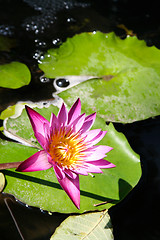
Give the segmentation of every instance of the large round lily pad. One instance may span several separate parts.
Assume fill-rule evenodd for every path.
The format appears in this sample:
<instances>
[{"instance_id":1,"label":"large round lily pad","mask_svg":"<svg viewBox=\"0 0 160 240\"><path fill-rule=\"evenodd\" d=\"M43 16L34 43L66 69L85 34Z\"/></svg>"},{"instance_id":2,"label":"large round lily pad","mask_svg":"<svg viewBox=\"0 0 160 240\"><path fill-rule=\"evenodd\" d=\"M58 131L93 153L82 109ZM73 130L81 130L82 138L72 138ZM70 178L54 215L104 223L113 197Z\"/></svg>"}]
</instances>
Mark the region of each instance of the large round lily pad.
<instances>
[{"instance_id":1,"label":"large round lily pad","mask_svg":"<svg viewBox=\"0 0 160 240\"><path fill-rule=\"evenodd\" d=\"M130 37L129 36L123 40L118 37L113 33L106 34L99 32L92 33L83 33L70 38L57 49L49 49L43 60L39 66L44 72L46 77L55 78L60 76L64 77L69 75L94 76L98 78L84 82L76 87L71 88L66 91L64 86L62 89L63 91L60 96L64 99L71 97L72 100L78 97L83 98L83 104L91 111L96 111L105 121L122 122L126 123L144 119L160 114L160 58L160 50L153 46L148 48L144 40L138 40L136 36Z\"/></svg>"},{"instance_id":2,"label":"large round lily pad","mask_svg":"<svg viewBox=\"0 0 160 240\"><path fill-rule=\"evenodd\" d=\"M4 191L15 195L19 199L29 205L36 206L45 210L63 212L83 212L86 210L92 210L108 208L123 199L128 193L137 183L141 175L141 169L139 157L136 153L134 153L123 134L117 132L112 124L106 125L103 119L97 117L93 128L100 128L103 130L108 130L108 132L101 142L100 144L112 146L114 149L110 152L108 154L107 160L115 164L117 167L110 169L104 169L102 174L95 174L95 177L87 176L80 176L81 202L80 211L77 210L67 195L61 188L57 180L52 168L48 170L28 173L23 173L17 172L13 169L3 171L5 175L7 183ZM16 137L17 140L29 143L32 147L22 145L18 143L9 141L1 140L0 145L0 150L1 154L0 161L1 163L8 162L23 161L38 150L34 146L39 147L36 143L26 112L23 110L21 115L16 118L9 118L5 120L5 125L4 127L5 131L9 131L12 136ZM56 115L58 108L52 105L49 108L35 109L41 114L49 120L50 113L54 111ZM112 202L104 205L96 206L94 205L107 201Z\"/></svg>"}]
</instances>

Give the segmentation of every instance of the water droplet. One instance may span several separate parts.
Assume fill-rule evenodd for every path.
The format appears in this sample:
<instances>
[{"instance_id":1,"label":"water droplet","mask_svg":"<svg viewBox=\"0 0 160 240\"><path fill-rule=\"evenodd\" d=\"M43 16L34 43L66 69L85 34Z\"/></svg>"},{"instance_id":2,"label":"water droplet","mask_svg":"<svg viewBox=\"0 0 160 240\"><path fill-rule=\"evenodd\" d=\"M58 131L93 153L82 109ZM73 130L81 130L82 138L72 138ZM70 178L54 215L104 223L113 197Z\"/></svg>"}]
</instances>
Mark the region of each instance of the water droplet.
<instances>
[{"instance_id":1,"label":"water droplet","mask_svg":"<svg viewBox=\"0 0 160 240\"><path fill-rule=\"evenodd\" d=\"M35 25L33 25L32 29L35 30L37 29L37 26Z\"/></svg>"},{"instance_id":2,"label":"water droplet","mask_svg":"<svg viewBox=\"0 0 160 240\"><path fill-rule=\"evenodd\" d=\"M35 10L40 11L42 11L42 7L38 6L39 7L35 7Z\"/></svg>"},{"instance_id":3,"label":"water droplet","mask_svg":"<svg viewBox=\"0 0 160 240\"><path fill-rule=\"evenodd\" d=\"M35 34L38 34L39 32L38 28L37 30L36 28Z\"/></svg>"},{"instance_id":4,"label":"water droplet","mask_svg":"<svg viewBox=\"0 0 160 240\"><path fill-rule=\"evenodd\" d=\"M11 36L14 32L14 27L13 26L1 25L0 28L0 34L4 36Z\"/></svg>"},{"instance_id":5,"label":"water droplet","mask_svg":"<svg viewBox=\"0 0 160 240\"><path fill-rule=\"evenodd\" d=\"M61 41L58 37L56 40L55 38L52 42L54 46L59 46L61 43Z\"/></svg>"},{"instance_id":6,"label":"water droplet","mask_svg":"<svg viewBox=\"0 0 160 240\"><path fill-rule=\"evenodd\" d=\"M64 2L64 7L67 9L69 9L69 6L67 2Z\"/></svg>"},{"instance_id":7,"label":"water droplet","mask_svg":"<svg viewBox=\"0 0 160 240\"><path fill-rule=\"evenodd\" d=\"M40 77L40 81L43 83L46 83L50 81L50 79L48 78L43 75L43 76Z\"/></svg>"},{"instance_id":8,"label":"water droplet","mask_svg":"<svg viewBox=\"0 0 160 240\"><path fill-rule=\"evenodd\" d=\"M38 50L34 53L33 58L39 62L37 63L41 63L41 62L44 58L43 52L39 50Z\"/></svg>"},{"instance_id":9,"label":"water droplet","mask_svg":"<svg viewBox=\"0 0 160 240\"><path fill-rule=\"evenodd\" d=\"M46 212L44 210L40 208L40 210L43 214L44 213Z\"/></svg>"},{"instance_id":10,"label":"water droplet","mask_svg":"<svg viewBox=\"0 0 160 240\"><path fill-rule=\"evenodd\" d=\"M42 41L41 41L38 39L36 39L35 42L36 42L36 46L39 47L40 46L41 47L45 47L46 46L46 42Z\"/></svg>"},{"instance_id":11,"label":"water droplet","mask_svg":"<svg viewBox=\"0 0 160 240\"><path fill-rule=\"evenodd\" d=\"M71 18L67 18L67 22L70 23L75 23L76 21L74 18L70 17Z\"/></svg>"},{"instance_id":12,"label":"water droplet","mask_svg":"<svg viewBox=\"0 0 160 240\"><path fill-rule=\"evenodd\" d=\"M40 58L40 60L43 60L45 58L44 55L41 55Z\"/></svg>"},{"instance_id":13,"label":"water droplet","mask_svg":"<svg viewBox=\"0 0 160 240\"><path fill-rule=\"evenodd\" d=\"M65 87L69 86L70 83L68 79L62 78L58 78L60 79L56 79L56 85L59 87Z\"/></svg>"}]
</instances>

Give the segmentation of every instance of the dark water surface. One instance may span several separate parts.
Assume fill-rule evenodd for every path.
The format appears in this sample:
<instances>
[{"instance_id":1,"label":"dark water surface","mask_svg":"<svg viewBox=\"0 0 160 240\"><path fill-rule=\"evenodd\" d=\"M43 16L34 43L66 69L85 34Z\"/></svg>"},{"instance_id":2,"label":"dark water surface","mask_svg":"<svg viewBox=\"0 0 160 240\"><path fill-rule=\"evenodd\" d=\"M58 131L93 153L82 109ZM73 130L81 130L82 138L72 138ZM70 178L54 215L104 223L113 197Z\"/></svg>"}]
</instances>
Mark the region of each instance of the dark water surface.
<instances>
[{"instance_id":1,"label":"dark water surface","mask_svg":"<svg viewBox=\"0 0 160 240\"><path fill-rule=\"evenodd\" d=\"M16 90L0 88L0 111L4 110L8 105L14 104L18 101L29 100L35 101L42 100L51 99L53 90L52 80L46 81L40 78L43 74L38 68L38 59L40 59L48 48L57 47L68 37L72 36L76 33L98 30L105 32L115 31L122 38L126 37L126 31L118 25L123 24L141 39L144 39L148 45L155 45L160 49L160 18L158 1L139 1L115 0L105 1L99 0L95 1L87 0L58 1L54 0L36 0L32 1L26 0L0 0L0 35L15 38L16 44L10 52L1 52L0 57L0 63L6 63L12 61L20 61L28 65L32 75L32 79L29 85ZM134 151L138 153L141 157L143 174L139 183L122 202L110 209L110 213L112 220L115 240L160 240L160 223L159 219L160 205L160 119L159 116L155 118L131 124L115 124L116 129L124 133ZM18 201L12 196L2 193L0 197L0 239L5 240L17 240L21 239L34 240L49 240L56 227L69 215L65 214L54 213L51 215L36 208L28 207Z\"/></svg>"}]
</instances>

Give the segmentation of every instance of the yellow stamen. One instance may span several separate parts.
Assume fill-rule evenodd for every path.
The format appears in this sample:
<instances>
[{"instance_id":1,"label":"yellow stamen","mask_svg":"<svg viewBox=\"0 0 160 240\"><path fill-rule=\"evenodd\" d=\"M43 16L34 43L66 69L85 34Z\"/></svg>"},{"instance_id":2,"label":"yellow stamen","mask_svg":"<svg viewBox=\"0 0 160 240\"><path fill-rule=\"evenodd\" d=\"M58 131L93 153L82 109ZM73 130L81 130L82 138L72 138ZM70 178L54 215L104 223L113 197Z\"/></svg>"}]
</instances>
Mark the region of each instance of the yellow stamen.
<instances>
[{"instance_id":1,"label":"yellow stamen","mask_svg":"<svg viewBox=\"0 0 160 240\"><path fill-rule=\"evenodd\" d=\"M51 135L49 147L49 152L52 159L55 162L60 166L69 169L75 169L73 168L77 165L81 165L83 162L84 153L81 151L83 151L88 148L87 147L79 133L72 133L71 131L67 132L65 128L60 128L62 129L57 130Z\"/></svg>"}]
</instances>

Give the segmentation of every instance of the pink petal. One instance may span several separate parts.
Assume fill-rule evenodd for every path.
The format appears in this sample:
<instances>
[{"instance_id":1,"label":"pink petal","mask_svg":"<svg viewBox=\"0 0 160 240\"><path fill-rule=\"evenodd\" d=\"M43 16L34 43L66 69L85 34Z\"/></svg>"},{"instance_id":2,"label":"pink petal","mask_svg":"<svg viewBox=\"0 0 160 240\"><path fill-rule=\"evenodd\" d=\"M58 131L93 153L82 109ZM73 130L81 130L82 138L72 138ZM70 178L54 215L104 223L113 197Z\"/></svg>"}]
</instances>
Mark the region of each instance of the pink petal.
<instances>
[{"instance_id":1,"label":"pink petal","mask_svg":"<svg viewBox=\"0 0 160 240\"><path fill-rule=\"evenodd\" d=\"M81 102L79 98L77 100L72 106L68 114L68 124L71 124L81 113Z\"/></svg>"},{"instance_id":2,"label":"pink petal","mask_svg":"<svg viewBox=\"0 0 160 240\"><path fill-rule=\"evenodd\" d=\"M57 179L63 180L61 179L65 178L65 174L61 168L57 165L55 165L54 168Z\"/></svg>"},{"instance_id":3,"label":"pink petal","mask_svg":"<svg viewBox=\"0 0 160 240\"><path fill-rule=\"evenodd\" d=\"M59 126L66 125L66 123L68 119L68 115L67 110L64 104L65 103L63 103L61 108L59 112L57 117L59 125Z\"/></svg>"},{"instance_id":4,"label":"pink petal","mask_svg":"<svg viewBox=\"0 0 160 240\"><path fill-rule=\"evenodd\" d=\"M81 167L76 169L73 171L77 174L86 175L88 175L88 172L87 172L85 167Z\"/></svg>"},{"instance_id":5,"label":"pink petal","mask_svg":"<svg viewBox=\"0 0 160 240\"><path fill-rule=\"evenodd\" d=\"M97 145L99 146L94 146L92 149L92 153L87 157L87 161L92 161L101 159L105 157L106 157L106 153L112 150L114 148L112 148L108 146L102 145Z\"/></svg>"},{"instance_id":6,"label":"pink petal","mask_svg":"<svg viewBox=\"0 0 160 240\"><path fill-rule=\"evenodd\" d=\"M39 143L43 148L46 148L48 142L47 142L45 137L40 133L36 132L35 136Z\"/></svg>"},{"instance_id":7,"label":"pink petal","mask_svg":"<svg viewBox=\"0 0 160 240\"><path fill-rule=\"evenodd\" d=\"M98 132L100 133L92 139L90 141L92 146L96 144L104 137L107 132L108 131L100 131L102 132Z\"/></svg>"},{"instance_id":8,"label":"pink petal","mask_svg":"<svg viewBox=\"0 0 160 240\"><path fill-rule=\"evenodd\" d=\"M44 129L43 124L45 123L49 125L49 121L47 120L37 112L29 107L27 106L25 106L26 108L27 113L29 117L33 130L35 134L35 137L37 132L44 136L45 137L44 133Z\"/></svg>"},{"instance_id":9,"label":"pink petal","mask_svg":"<svg viewBox=\"0 0 160 240\"><path fill-rule=\"evenodd\" d=\"M68 177L75 179L77 176L78 175L71 170L67 169L66 170L65 168L64 173L68 175Z\"/></svg>"},{"instance_id":10,"label":"pink petal","mask_svg":"<svg viewBox=\"0 0 160 240\"><path fill-rule=\"evenodd\" d=\"M50 124L50 129L51 127L50 132L53 133L59 128L59 125L57 117L52 113L51 115Z\"/></svg>"},{"instance_id":11,"label":"pink petal","mask_svg":"<svg viewBox=\"0 0 160 240\"><path fill-rule=\"evenodd\" d=\"M49 140L50 136L50 132L51 130L50 126L48 124L44 123L43 128L44 126L44 132L46 140Z\"/></svg>"},{"instance_id":12,"label":"pink petal","mask_svg":"<svg viewBox=\"0 0 160 240\"><path fill-rule=\"evenodd\" d=\"M105 155L107 154L96 152L92 153L91 155L87 156L86 161L89 162L90 162L101 159L107 156Z\"/></svg>"},{"instance_id":13,"label":"pink petal","mask_svg":"<svg viewBox=\"0 0 160 240\"><path fill-rule=\"evenodd\" d=\"M82 127L81 128L81 133L83 133L89 130L92 126L94 122L96 117L96 113L94 113L90 115L85 118L85 121Z\"/></svg>"},{"instance_id":14,"label":"pink petal","mask_svg":"<svg viewBox=\"0 0 160 240\"><path fill-rule=\"evenodd\" d=\"M47 147L50 136L50 128L48 124L49 123L44 123L43 126L44 131L44 135L40 134L42 133L37 132L36 131L35 136L38 141L43 148L46 149L46 147Z\"/></svg>"},{"instance_id":15,"label":"pink petal","mask_svg":"<svg viewBox=\"0 0 160 240\"><path fill-rule=\"evenodd\" d=\"M100 168L110 168L117 167L115 165L109 162L104 159L100 159L102 160L98 160L90 162L88 163L92 163L91 164L96 166Z\"/></svg>"},{"instance_id":16,"label":"pink petal","mask_svg":"<svg viewBox=\"0 0 160 240\"><path fill-rule=\"evenodd\" d=\"M86 171L92 173L103 173L99 167L100 166L98 166L85 162L84 166L86 167Z\"/></svg>"},{"instance_id":17,"label":"pink petal","mask_svg":"<svg viewBox=\"0 0 160 240\"><path fill-rule=\"evenodd\" d=\"M85 142L89 142L90 141L98 135L101 131L101 129L93 129L95 130L91 130L83 134L82 133L82 137L85 137Z\"/></svg>"},{"instance_id":18,"label":"pink petal","mask_svg":"<svg viewBox=\"0 0 160 240\"><path fill-rule=\"evenodd\" d=\"M95 120L96 116L96 112L94 113L93 113L89 115L85 118L85 121Z\"/></svg>"},{"instance_id":19,"label":"pink petal","mask_svg":"<svg viewBox=\"0 0 160 240\"><path fill-rule=\"evenodd\" d=\"M58 125L58 120L54 113L51 113L50 123L50 127L52 127L54 125Z\"/></svg>"},{"instance_id":20,"label":"pink petal","mask_svg":"<svg viewBox=\"0 0 160 240\"><path fill-rule=\"evenodd\" d=\"M105 153L103 152L107 153L112 150L113 150L113 148L109 146L103 145L96 145L98 146L94 146L93 149L97 151L101 152Z\"/></svg>"},{"instance_id":21,"label":"pink petal","mask_svg":"<svg viewBox=\"0 0 160 240\"><path fill-rule=\"evenodd\" d=\"M39 171L48 169L52 167L52 166L48 161L47 155L45 151L41 150L43 151L40 151L36 153L30 157L20 164L18 168L17 167L16 171L25 172Z\"/></svg>"},{"instance_id":22,"label":"pink petal","mask_svg":"<svg viewBox=\"0 0 160 240\"><path fill-rule=\"evenodd\" d=\"M79 210L80 208L80 195L79 180L79 176L77 175L75 179L69 178L66 174L66 177L62 179L58 179L59 182L64 191L65 191L75 205Z\"/></svg>"},{"instance_id":23,"label":"pink petal","mask_svg":"<svg viewBox=\"0 0 160 240\"><path fill-rule=\"evenodd\" d=\"M76 117L78 118L73 121L75 122L72 122L73 131L76 132L80 131L79 130L82 126L84 122L85 118L85 113L83 114L78 117Z\"/></svg>"}]
</instances>

